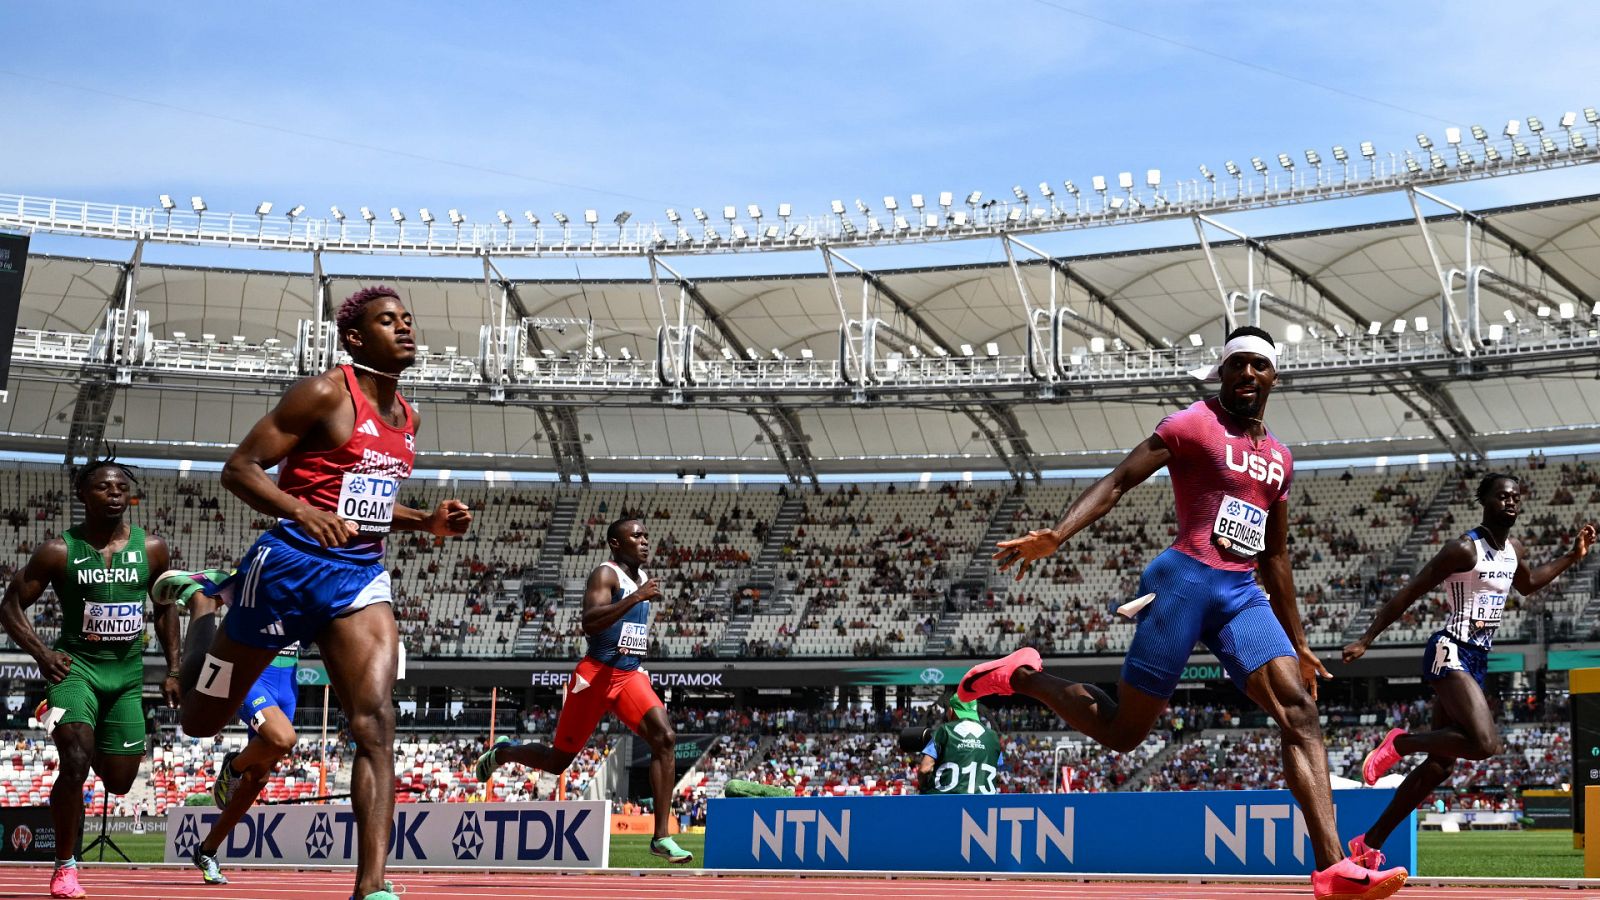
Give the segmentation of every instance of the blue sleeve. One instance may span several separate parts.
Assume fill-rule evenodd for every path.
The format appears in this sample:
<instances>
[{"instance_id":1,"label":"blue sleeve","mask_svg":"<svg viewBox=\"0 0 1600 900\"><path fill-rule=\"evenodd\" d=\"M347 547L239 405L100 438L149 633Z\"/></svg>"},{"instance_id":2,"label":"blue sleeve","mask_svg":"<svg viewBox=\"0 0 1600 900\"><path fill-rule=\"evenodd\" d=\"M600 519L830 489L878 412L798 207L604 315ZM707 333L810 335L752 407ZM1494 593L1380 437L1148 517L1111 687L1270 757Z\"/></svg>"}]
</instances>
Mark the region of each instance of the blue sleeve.
<instances>
[{"instance_id":1,"label":"blue sleeve","mask_svg":"<svg viewBox=\"0 0 1600 900\"><path fill-rule=\"evenodd\" d=\"M935 741L930 740L926 747L922 751L923 755L936 759L938 759L938 752Z\"/></svg>"}]
</instances>

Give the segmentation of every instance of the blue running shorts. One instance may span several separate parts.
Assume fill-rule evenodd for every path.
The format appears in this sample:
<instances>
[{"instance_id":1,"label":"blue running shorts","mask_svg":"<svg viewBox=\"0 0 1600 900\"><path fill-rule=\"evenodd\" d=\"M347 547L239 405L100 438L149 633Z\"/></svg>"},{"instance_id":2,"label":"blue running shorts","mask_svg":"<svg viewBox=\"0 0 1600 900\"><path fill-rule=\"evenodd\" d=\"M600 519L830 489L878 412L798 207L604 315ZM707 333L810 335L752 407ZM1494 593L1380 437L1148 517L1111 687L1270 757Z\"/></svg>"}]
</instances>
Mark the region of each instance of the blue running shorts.
<instances>
[{"instance_id":1,"label":"blue running shorts","mask_svg":"<svg viewBox=\"0 0 1600 900\"><path fill-rule=\"evenodd\" d=\"M1172 695L1197 641L1217 656L1231 680L1243 692L1249 675L1273 658L1297 655L1252 571L1236 572L1216 569L1171 548L1158 555L1142 573L1139 594L1154 593L1156 597L1136 615L1136 632L1124 661L1121 678L1151 697L1166 698Z\"/></svg>"},{"instance_id":2,"label":"blue running shorts","mask_svg":"<svg viewBox=\"0 0 1600 900\"><path fill-rule=\"evenodd\" d=\"M296 678L298 667L294 665L269 665L255 681L238 712L239 719L246 725L252 738L257 732L260 722L260 717L268 707L277 707L292 723L297 706L297 683Z\"/></svg>"},{"instance_id":3,"label":"blue running shorts","mask_svg":"<svg viewBox=\"0 0 1600 900\"><path fill-rule=\"evenodd\" d=\"M263 534L246 554L236 574L223 585L233 591L224 625L231 640L263 649L280 650L297 641L309 645L333 619L377 603L388 603L391 599L391 579L381 560L373 562L350 561L333 556L276 528Z\"/></svg>"},{"instance_id":4,"label":"blue running shorts","mask_svg":"<svg viewBox=\"0 0 1600 900\"><path fill-rule=\"evenodd\" d=\"M1442 631L1432 634L1426 646L1423 659L1423 680L1429 684L1443 679L1452 671L1463 672L1471 677L1482 690L1484 685L1487 668L1487 650L1469 642L1462 642Z\"/></svg>"}]
</instances>

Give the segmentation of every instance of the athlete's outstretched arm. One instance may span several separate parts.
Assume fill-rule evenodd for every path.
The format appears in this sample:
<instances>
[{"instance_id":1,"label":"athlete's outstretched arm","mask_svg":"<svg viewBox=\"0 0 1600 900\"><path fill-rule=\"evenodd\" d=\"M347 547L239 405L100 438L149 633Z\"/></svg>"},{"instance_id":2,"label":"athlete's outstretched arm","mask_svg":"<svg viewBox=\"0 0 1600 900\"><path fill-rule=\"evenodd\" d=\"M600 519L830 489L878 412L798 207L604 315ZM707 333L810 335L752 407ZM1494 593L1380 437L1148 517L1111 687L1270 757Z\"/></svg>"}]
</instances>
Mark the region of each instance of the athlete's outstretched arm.
<instances>
[{"instance_id":1,"label":"athlete's outstretched arm","mask_svg":"<svg viewBox=\"0 0 1600 900\"><path fill-rule=\"evenodd\" d=\"M181 701L181 691L178 677L181 669L181 642L178 606L173 603L163 604L154 604L154 627L167 664L167 672L161 684L161 692L169 708L176 708ZM150 534L145 542L151 583L170 567L170 550L164 539Z\"/></svg>"},{"instance_id":2,"label":"athlete's outstretched arm","mask_svg":"<svg viewBox=\"0 0 1600 900\"><path fill-rule=\"evenodd\" d=\"M16 573L0 601L0 622L16 645L39 662L42 677L52 684L59 682L69 672L71 659L68 655L54 651L45 645L34 629L25 610L36 602L55 577L65 573L67 565L66 542L59 537L47 541L36 550L26 565Z\"/></svg>"},{"instance_id":3,"label":"athlete's outstretched arm","mask_svg":"<svg viewBox=\"0 0 1600 900\"><path fill-rule=\"evenodd\" d=\"M1108 513L1126 492L1146 480L1170 461L1171 452L1157 434L1151 434L1131 451L1111 472L1097 481L1070 505L1055 528L1034 530L1019 538L997 542L998 551L992 557L999 562L998 569L1003 572L1014 563L1020 562L1016 577L1020 581L1032 562L1052 555L1071 537Z\"/></svg>"},{"instance_id":4,"label":"athlete's outstretched arm","mask_svg":"<svg viewBox=\"0 0 1600 900\"><path fill-rule=\"evenodd\" d=\"M1525 548L1517 541L1518 567L1513 577L1513 585L1517 591L1525 596L1534 593L1546 586L1568 568L1580 562L1596 541L1596 529L1594 524L1586 524L1580 528L1571 551L1555 558L1536 568L1530 569Z\"/></svg>"},{"instance_id":5,"label":"athlete's outstretched arm","mask_svg":"<svg viewBox=\"0 0 1600 900\"><path fill-rule=\"evenodd\" d=\"M317 509L281 491L267 471L288 456L306 435L325 430L327 418L346 401L347 394L326 375L318 375L303 380L292 386L272 411L255 425L226 462L221 477L222 485L258 512L295 522L325 547L343 546L356 531L356 526L331 512Z\"/></svg>"},{"instance_id":6,"label":"athlete's outstretched arm","mask_svg":"<svg viewBox=\"0 0 1600 900\"><path fill-rule=\"evenodd\" d=\"M1363 655L1376 637L1394 622L1418 599L1436 588L1450 575L1472 569L1476 564L1476 551L1472 542L1462 539L1448 543L1389 600L1379 608L1364 634L1343 649L1343 661L1348 664Z\"/></svg>"},{"instance_id":7,"label":"athlete's outstretched arm","mask_svg":"<svg viewBox=\"0 0 1600 900\"><path fill-rule=\"evenodd\" d=\"M652 578L632 593L612 603L613 592L619 587L615 572L608 566L599 566L591 573L585 590L581 620L582 631L587 635L599 634L619 621L635 606L659 596L659 585Z\"/></svg>"},{"instance_id":8,"label":"athlete's outstretched arm","mask_svg":"<svg viewBox=\"0 0 1600 900\"><path fill-rule=\"evenodd\" d=\"M1279 499L1269 510L1266 534L1266 546L1258 565L1260 580L1274 612L1297 653L1302 681L1313 701L1318 698L1317 679L1332 677L1320 660L1308 646L1297 604L1297 598L1288 549L1289 507L1287 499Z\"/></svg>"}]
</instances>

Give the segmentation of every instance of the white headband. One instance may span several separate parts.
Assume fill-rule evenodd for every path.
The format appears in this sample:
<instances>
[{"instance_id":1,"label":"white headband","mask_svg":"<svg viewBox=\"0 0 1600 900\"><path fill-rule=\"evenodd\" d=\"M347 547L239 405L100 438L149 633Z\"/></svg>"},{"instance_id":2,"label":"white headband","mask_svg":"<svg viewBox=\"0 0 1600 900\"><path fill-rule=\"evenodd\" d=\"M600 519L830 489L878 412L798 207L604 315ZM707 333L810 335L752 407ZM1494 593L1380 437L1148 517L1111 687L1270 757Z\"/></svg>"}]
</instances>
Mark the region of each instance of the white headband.
<instances>
[{"instance_id":1,"label":"white headband","mask_svg":"<svg viewBox=\"0 0 1600 900\"><path fill-rule=\"evenodd\" d=\"M1227 342L1217 363L1212 366L1198 368L1190 371L1190 376L1203 381L1212 382L1220 380L1220 369L1230 356L1241 352L1257 354L1267 359L1272 366L1276 369L1278 352L1276 347L1269 341L1256 335L1242 335Z\"/></svg>"}]
</instances>

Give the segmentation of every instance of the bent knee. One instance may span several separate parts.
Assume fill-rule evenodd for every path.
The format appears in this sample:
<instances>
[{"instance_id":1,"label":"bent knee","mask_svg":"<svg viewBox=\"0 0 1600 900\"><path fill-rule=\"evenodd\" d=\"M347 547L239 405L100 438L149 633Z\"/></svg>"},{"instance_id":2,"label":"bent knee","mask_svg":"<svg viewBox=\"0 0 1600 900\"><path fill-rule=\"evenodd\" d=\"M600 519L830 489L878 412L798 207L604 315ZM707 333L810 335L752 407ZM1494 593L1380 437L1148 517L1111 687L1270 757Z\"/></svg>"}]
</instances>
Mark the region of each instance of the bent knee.
<instances>
[{"instance_id":1,"label":"bent knee","mask_svg":"<svg viewBox=\"0 0 1600 900\"><path fill-rule=\"evenodd\" d=\"M119 774L108 776L102 774L101 779L107 792L111 794L124 795L130 791L136 778L137 772L126 775Z\"/></svg>"},{"instance_id":2,"label":"bent knee","mask_svg":"<svg viewBox=\"0 0 1600 900\"><path fill-rule=\"evenodd\" d=\"M281 731L260 732L258 736L275 756L282 757L288 754L293 748L297 740L297 736L291 728Z\"/></svg>"}]
</instances>

